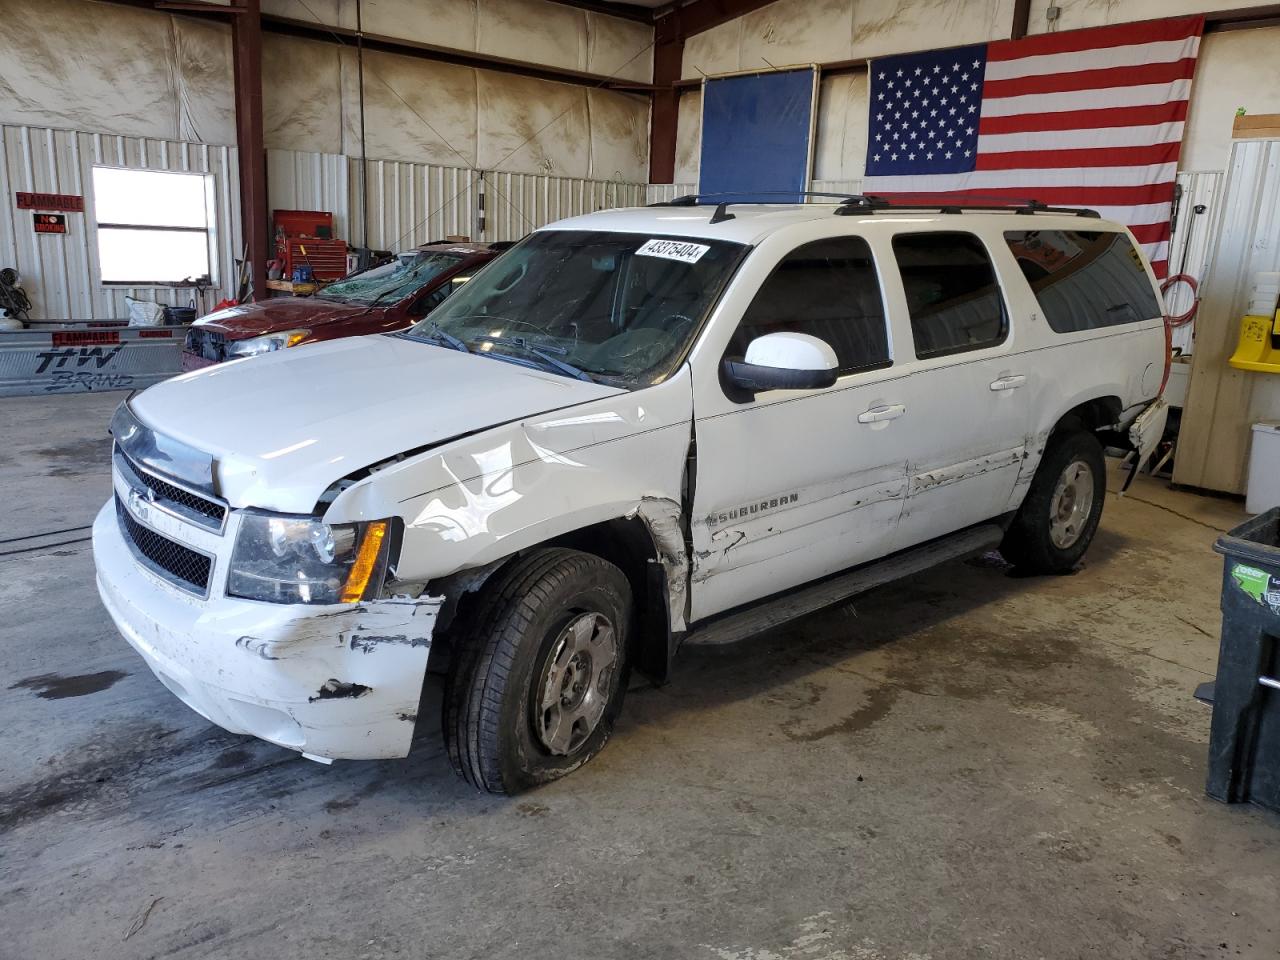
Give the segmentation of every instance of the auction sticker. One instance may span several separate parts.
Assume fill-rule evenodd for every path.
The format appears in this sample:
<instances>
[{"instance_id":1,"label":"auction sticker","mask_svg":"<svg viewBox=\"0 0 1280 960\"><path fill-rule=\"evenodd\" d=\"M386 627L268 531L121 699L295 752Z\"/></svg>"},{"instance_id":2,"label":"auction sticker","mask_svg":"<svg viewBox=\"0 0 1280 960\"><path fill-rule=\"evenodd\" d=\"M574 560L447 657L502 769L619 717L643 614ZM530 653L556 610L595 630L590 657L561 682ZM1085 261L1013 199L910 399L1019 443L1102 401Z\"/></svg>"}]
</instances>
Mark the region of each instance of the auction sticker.
<instances>
[{"instance_id":1,"label":"auction sticker","mask_svg":"<svg viewBox=\"0 0 1280 960\"><path fill-rule=\"evenodd\" d=\"M696 263L710 248L706 245L682 241L658 239L649 239L636 251L636 255L663 258L688 263Z\"/></svg>"}]
</instances>

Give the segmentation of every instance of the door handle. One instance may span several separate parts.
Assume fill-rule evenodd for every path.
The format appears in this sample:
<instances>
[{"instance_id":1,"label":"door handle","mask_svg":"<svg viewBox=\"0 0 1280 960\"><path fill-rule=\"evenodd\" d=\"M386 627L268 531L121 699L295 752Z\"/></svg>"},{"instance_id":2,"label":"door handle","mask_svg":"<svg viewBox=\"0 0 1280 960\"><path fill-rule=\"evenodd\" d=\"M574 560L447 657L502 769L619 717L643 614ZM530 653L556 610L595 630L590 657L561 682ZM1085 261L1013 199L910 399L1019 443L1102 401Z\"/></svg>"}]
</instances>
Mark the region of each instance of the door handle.
<instances>
[{"instance_id":1,"label":"door handle","mask_svg":"<svg viewBox=\"0 0 1280 960\"><path fill-rule=\"evenodd\" d=\"M893 404L891 405L880 405L872 407L857 416L858 422L864 424L892 420L902 416L906 411L904 404Z\"/></svg>"},{"instance_id":2,"label":"door handle","mask_svg":"<svg viewBox=\"0 0 1280 960\"><path fill-rule=\"evenodd\" d=\"M1011 375L1007 376L1003 376L991 382L989 386L992 391L1012 390L1020 387L1025 384L1026 378L1024 375Z\"/></svg>"}]
</instances>

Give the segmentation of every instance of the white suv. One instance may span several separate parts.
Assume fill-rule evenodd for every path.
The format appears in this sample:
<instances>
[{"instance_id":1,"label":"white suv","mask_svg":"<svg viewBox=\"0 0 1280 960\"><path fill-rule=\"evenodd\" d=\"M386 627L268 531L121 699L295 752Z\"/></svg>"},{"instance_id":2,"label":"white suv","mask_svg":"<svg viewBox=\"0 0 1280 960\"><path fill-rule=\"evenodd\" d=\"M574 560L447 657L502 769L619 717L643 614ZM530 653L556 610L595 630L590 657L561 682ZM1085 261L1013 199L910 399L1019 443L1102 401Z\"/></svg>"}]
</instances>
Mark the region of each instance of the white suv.
<instances>
[{"instance_id":1,"label":"white suv","mask_svg":"<svg viewBox=\"0 0 1280 960\"><path fill-rule=\"evenodd\" d=\"M554 224L529 235L408 332L327 342L185 374L130 398L114 418L114 495L93 526L99 591L115 623L167 687L211 721L321 759L402 757L409 749L428 665L448 672L443 724L453 766L474 786L505 793L567 774L602 749L618 712L630 667L663 680L683 639L724 642L958 555L999 546L1009 561L1035 572L1066 571L1078 562L1098 526L1104 495L1103 444L1149 453L1163 430L1168 351L1158 290L1128 231L1091 213L1038 207L919 209L856 197L834 205L702 205L694 198L659 207L602 212Z\"/></svg>"}]
</instances>

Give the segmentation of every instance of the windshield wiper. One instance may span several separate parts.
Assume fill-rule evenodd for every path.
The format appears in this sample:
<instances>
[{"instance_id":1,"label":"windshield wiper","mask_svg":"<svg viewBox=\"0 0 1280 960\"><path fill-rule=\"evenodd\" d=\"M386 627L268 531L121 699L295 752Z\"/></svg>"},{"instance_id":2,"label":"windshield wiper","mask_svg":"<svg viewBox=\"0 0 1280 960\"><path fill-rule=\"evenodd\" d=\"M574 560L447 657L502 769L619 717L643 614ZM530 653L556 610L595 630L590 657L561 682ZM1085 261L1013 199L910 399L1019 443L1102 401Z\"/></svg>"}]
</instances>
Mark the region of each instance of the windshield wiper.
<instances>
[{"instance_id":1,"label":"windshield wiper","mask_svg":"<svg viewBox=\"0 0 1280 960\"><path fill-rule=\"evenodd\" d=\"M587 382L598 382L591 374L567 362L552 355L552 351L566 355L566 350L551 347L539 348L529 344L523 337L505 337L489 335L483 335L472 338L477 341L517 347L563 373Z\"/></svg>"},{"instance_id":2,"label":"windshield wiper","mask_svg":"<svg viewBox=\"0 0 1280 960\"><path fill-rule=\"evenodd\" d=\"M434 339L441 341L447 346L458 351L466 353L472 352L463 341L443 329L438 323L434 321L430 323L430 328L433 332L433 337L423 337L422 339L429 342Z\"/></svg>"}]
</instances>

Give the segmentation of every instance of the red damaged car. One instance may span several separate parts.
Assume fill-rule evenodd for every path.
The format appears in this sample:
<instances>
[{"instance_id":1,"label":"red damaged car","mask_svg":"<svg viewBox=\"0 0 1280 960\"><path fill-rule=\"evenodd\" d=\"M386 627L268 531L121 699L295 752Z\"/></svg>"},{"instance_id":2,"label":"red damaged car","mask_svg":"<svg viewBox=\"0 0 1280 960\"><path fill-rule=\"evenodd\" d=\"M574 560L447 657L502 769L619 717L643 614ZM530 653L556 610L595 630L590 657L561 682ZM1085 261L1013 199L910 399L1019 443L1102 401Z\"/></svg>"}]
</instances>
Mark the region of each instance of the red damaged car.
<instances>
[{"instance_id":1,"label":"red damaged car","mask_svg":"<svg viewBox=\"0 0 1280 960\"><path fill-rule=\"evenodd\" d=\"M396 331L414 324L510 244L440 242L424 245L385 264L352 275L324 287L315 296L275 298L219 310L198 319L187 333L181 369L191 370L228 360L260 354L303 344L344 337Z\"/></svg>"}]
</instances>

